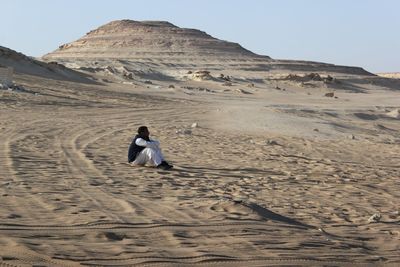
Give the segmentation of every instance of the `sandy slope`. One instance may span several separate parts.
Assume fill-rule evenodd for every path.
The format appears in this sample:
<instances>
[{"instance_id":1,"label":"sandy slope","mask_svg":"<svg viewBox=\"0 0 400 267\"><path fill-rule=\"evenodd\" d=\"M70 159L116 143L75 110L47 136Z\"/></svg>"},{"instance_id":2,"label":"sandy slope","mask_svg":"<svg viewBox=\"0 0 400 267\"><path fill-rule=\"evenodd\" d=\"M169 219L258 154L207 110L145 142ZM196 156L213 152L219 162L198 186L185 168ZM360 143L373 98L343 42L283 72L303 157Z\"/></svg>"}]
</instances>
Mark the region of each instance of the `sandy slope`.
<instances>
[{"instance_id":1,"label":"sandy slope","mask_svg":"<svg viewBox=\"0 0 400 267\"><path fill-rule=\"evenodd\" d=\"M168 88L169 82L155 82L151 84L97 86L49 80L27 76L17 76L17 82L25 86L26 92L0 91L0 257L7 266L145 265L150 266L308 266L313 265L338 266L373 266L384 263L394 266L400 264L399 230L400 120L385 117L386 112L398 106L399 91L380 87L367 82L361 87L369 93L362 94L344 90L336 92L338 99L324 97L327 88L304 88L288 82L268 81L247 88L245 83L225 87L214 81L175 83L175 88ZM135 168L126 164L127 147L137 127L143 124L148 125L153 136L160 140L166 157L176 166L170 172L149 168ZM176 130L189 129L194 121L200 125L189 135L177 134ZM379 223L369 223L367 219L378 211L382 216ZM276 90L276 86L287 90Z\"/></svg>"},{"instance_id":2,"label":"sandy slope","mask_svg":"<svg viewBox=\"0 0 400 267\"><path fill-rule=\"evenodd\" d=\"M396 72L392 73L380 73L376 74L382 77L390 78L399 79L400 77L400 73Z\"/></svg>"}]
</instances>

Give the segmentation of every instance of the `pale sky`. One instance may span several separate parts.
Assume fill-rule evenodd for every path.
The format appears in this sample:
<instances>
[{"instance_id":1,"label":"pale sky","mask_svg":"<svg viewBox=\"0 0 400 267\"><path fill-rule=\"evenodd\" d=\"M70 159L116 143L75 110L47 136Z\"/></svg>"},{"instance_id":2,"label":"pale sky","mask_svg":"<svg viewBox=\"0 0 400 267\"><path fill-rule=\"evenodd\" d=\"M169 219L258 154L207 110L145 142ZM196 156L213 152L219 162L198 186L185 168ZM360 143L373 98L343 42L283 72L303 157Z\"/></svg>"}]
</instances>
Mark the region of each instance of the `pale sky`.
<instances>
[{"instance_id":1,"label":"pale sky","mask_svg":"<svg viewBox=\"0 0 400 267\"><path fill-rule=\"evenodd\" d=\"M125 19L140 20L166 20L180 27L199 29L219 39L235 42L256 53L278 59L295 59L317 61L341 65L358 66L372 72L400 72L400 1L396 0L247 0L139 0L114 0L110 1L98 0L0 0L1 22L0 46L4 46L31 56L41 56L56 49L59 45L76 40L92 30L113 20Z\"/></svg>"}]
</instances>

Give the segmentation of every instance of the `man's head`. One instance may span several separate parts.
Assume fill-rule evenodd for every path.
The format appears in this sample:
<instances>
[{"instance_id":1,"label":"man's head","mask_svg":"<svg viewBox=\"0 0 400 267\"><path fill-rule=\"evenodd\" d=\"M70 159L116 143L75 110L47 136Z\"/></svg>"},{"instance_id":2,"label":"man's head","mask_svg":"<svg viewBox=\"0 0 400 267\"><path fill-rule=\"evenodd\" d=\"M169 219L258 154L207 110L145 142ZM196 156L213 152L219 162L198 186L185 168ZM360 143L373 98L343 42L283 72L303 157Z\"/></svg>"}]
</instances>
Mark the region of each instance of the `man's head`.
<instances>
[{"instance_id":1,"label":"man's head","mask_svg":"<svg viewBox=\"0 0 400 267\"><path fill-rule=\"evenodd\" d=\"M150 133L148 130L149 129L145 126L141 126L138 128L138 132L139 136L145 137L149 137Z\"/></svg>"}]
</instances>

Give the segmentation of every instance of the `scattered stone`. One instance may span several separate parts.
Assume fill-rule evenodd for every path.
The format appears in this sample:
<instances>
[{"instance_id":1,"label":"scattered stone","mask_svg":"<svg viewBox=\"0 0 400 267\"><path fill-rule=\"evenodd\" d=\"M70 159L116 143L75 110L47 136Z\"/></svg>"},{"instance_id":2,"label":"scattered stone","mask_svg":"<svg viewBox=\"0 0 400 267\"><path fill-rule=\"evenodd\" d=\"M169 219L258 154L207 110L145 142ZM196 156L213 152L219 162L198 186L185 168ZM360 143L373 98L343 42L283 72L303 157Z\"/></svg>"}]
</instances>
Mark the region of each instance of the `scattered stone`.
<instances>
[{"instance_id":1,"label":"scattered stone","mask_svg":"<svg viewBox=\"0 0 400 267\"><path fill-rule=\"evenodd\" d=\"M253 94L250 92L246 91L242 89L236 89L237 92L245 94Z\"/></svg>"},{"instance_id":2,"label":"scattered stone","mask_svg":"<svg viewBox=\"0 0 400 267\"><path fill-rule=\"evenodd\" d=\"M334 78L329 75L325 78L324 79L324 83L332 83L334 80Z\"/></svg>"},{"instance_id":3,"label":"scattered stone","mask_svg":"<svg viewBox=\"0 0 400 267\"><path fill-rule=\"evenodd\" d=\"M395 109L391 111L387 113L386 112L386 116L397 119L400 119L400 109Z\"/></svg>"},{"instance_id":4,"label":"scattered stone","mask_svg":"<svg viewBox=\"0 0 400 267\"><path fill-rule=\"evenodd\" d=\"M206 80L212 80L213 78L210 74L210 72L205 70L201 70L194 72L192 75L193 80L201 81Z\"/></svg>"},{"instance_id":5,"label":"scattered stone","mask_svg":"<svg viewBox=\"0 0 400 267\"><path fill-rule=\"evenodd\" d=\"M21 215L12 213L13 214L8 215L7 218L10 219L21 218L22 216Z\"/></svg>"},{"instance_id":6,"label":"scattered stone","mask_svg":"<svg viewBox=\"0 0 400 267\"><path fill-rule=\"evenodd\" d=\"M121 234L119 234L111 232L105 232L104 235L108 240L113 241L120 241L124 239L125 237L125 235Z\"/></svg>"},{"instance_id":7,"label":"scattered stone","mask_svg":"<svg viewBox=\"0 0 400 267\"><path fill-rule=\"evenodd\" d=\"M302 87L315 88L319 86L313 83L307 82L301 82L300 85Z\"/></svg>"},{"instance_id":8,"label":"scattered stone","mask_svg":"<svg viewBox=\"0 0 400 267\"><path fill-rule=\"evenodd\" d=\"M329 75L325 76L323 76L317 73L311 73L307 74L301 75L294 74L290 74L283 78L280 79L283 80L287 80L295 82L305 83L310 82L322 82L325 84L338 83L338 81L336 79Z\"/></svg>"},{"instance_id":9,"label":"scattered stone","mask_svg":"<svg viewBox=\"0 0 400 267\"><path fill-rule=\"evenodd\" d=\"M304 77L311 79L309 80L318 81L322 81L322 77L317 73L311 73L307 75Z\"/></svg>"},{"instance_id":10,"label":"scattered stone","mask_svg":"<svg viewBox=\"0 0 400 267\"><path fill-rule=\"evenodd\" d=\"M248 87L252 87L251 88L255 86L254 83L250 83L246 86Z\"/></svg>"},{"instance_id":11,"label":"scattered stone","mask_svg":"<svg viewBox=\"0 0 400 267\"><path fill-rule=\"evenodd\" d=\"M176 133L176 134L191 135L192 133L193 132L189 129L179 129L181 130L177 130Z\"/></svg>"},{"instance_id":12,"label":"scattered stone","mask_svg":"<svg viewBox=\"0 0 400 267\"><path fill-rule=\"evenodd\" d=\"M279 145L279 143L277 141L273 140L267 140L266 143L268 145Z\"/></svg>"},{"instance_id":13,"label":"scattered stone","mask_svg":"<svg viewBox=\"0 0 400 267\"><path fill-rule=\"evenodd\" d=\"M354 140L357 138L352 134L348 136L348 139Z\"/></svg>"},{"instance_id":14,"label":"scattered stone","mask_svg":"<svg viewBox=\"0 0 400 267\"><path fill-rule=\"evenodd\" d=\"M183 86L181 88L193 91L195 90L197 91L204 92L215 93L215 91L207 88L199 87Z\"/></svg>"},{"instance_id":15,"label":"scattered stone","mask_svg":"<svg viewBox=\"0 0 400 267\"><path fill-rule=\"evenodd\" d=\"M197 124L196 122L192 124L191 127L192 128L197 128L198 126L198 122Z\"/></svg>"},{"instance_id":16,"label":"scattered stone","mask_svg":"<svg viewBox=\"0 0 400 267\"><path fill-rule=\"evenodd\" d=\"M219 78L225 80L226 81L230 81L231 80L230 76L227 75L226 77L224 74L220 74Z\"/></svg>"},{"instance_id":17,"label":"scattered stone","mask_svg":"<svg viewBox=\"0 0 400 267\"><path fill-rule=\"evenodd\" d=\"M149 80L147 80L143 83L148 84L154 84Z\"/></svg>"},{"instance_id":18,"label":"scattered stone","mask_svg":"<svg viewBox=\"0 0 400 267\"><path fill-rule=\"evenodd\" d=\"M334 92L330 92L328 93L327 93L323 96L328 97L334 97Z\"/></svg>"},{"instance_id":19,"label":"scattered stone","mask_svg":"<svg viewBox=\"0 0 400 267\"><path fill-rule=\"evenodd\" d=\"M376 223L380 221L382 217L380 213L376 213L372 215L368 220L369 223Z\"/></svg>"},{"instance_id":20,"label":"scattered stone","mask_svg":"<svg viewBox=\"0 0 400 267\"><path fill-rule=\"evenodd\" d=\"M123 73L123 77L127 79L131 80L135 79L133 77L133 73L124 71Z\"/></svg>"}]
</instances>

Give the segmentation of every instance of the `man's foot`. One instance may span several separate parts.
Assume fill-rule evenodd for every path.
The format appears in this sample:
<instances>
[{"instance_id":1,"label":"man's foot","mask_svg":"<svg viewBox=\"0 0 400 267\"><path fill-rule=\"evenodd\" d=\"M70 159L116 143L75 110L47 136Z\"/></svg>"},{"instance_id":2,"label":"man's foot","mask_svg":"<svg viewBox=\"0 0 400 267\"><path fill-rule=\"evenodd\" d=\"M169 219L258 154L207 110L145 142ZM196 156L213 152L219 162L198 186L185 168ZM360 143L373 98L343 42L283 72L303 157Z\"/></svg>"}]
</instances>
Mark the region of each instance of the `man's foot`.
<instances>
[{"instance_id":1,"label":"man's foot","mask_svg":"<svg viewBox=\"0 0 400 267\"><path fill-rule=\"evenodd\" d=\"M164 170L168 170L174 167L172 166L174 165L171 165L165 161L162 161L161 164L160 164L156 167Z\"/></svg>"}]
</instances>

